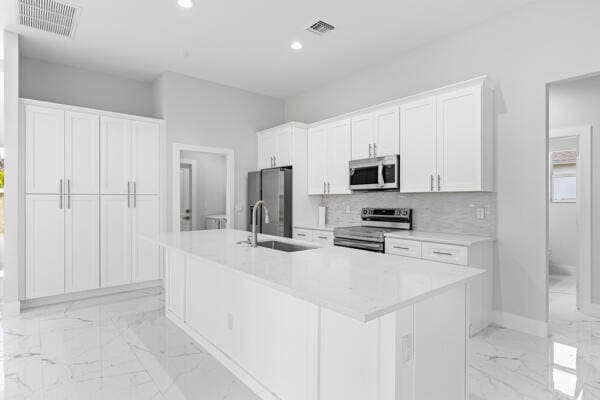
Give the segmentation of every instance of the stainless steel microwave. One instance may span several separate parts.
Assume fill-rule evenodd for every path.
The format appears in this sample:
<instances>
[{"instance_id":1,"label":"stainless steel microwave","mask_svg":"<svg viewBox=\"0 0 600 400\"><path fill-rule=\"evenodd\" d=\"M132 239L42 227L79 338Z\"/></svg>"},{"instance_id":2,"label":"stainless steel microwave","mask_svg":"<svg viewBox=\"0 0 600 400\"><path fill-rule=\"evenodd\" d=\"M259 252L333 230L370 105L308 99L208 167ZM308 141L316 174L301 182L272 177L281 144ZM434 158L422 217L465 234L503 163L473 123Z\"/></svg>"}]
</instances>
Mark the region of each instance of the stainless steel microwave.
<instances>
[{"instance_id":1,"label":"stainless steel microwave","mask_svg":"<svg viewBox=\"0 0 600 400\"><path fill-rule=\"evenodd\" d=\"M399 169L399 155L388 156L364 159L350 161L349 166L349 185L350 189L355 191L362 190L399 190L400 186Z\"/></svg>"}]
</instances>

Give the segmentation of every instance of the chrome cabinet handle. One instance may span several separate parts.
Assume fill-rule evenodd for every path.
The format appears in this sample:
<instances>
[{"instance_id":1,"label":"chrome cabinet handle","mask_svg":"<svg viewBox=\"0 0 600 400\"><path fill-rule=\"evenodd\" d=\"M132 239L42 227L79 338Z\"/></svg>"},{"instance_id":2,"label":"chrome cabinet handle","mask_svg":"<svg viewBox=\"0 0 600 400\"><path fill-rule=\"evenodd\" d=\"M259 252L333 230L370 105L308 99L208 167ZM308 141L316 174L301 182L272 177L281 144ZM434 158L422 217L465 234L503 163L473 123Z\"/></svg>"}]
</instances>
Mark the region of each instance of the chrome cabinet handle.
<instances>
[{"instance_id":1,"label":"chrome cabinet handle","mask_svg":"<svg viewBox=\"0 0 600 400\"><path fill-rule=\"evenodd\" d=\"M137 206L137 196L136 181L134 181L133 184L133 207L136 208Z\"/></svg>"},{"instance_id":2,"label":"chrome cabinet handle","mask_svg":"<svg viewBox=\"0 0 600 400\"><path fill-rule=\"evenodd\" d=\"M375 157L377 156L377 152L376 143L373 143L373 156Z\"/></svg>"},{"instance_id":3,"label":"chrome cabinet handle","mask_svg":"<svg viewBox=\"0 0 600 400\"><path fill-rule=\"evenodd\" d=\"M67 182L67 208L71 209L71 188L70 179L68 179Z\"/></svg>"},{"instance_id":4,"label":"chrome cabinet handle","mask_svg":"<svg viewBox=\"0 0 600 400\"><path fill-rule=\"evenodd\" d=\"M372 144L369 144L369 158L373 157L372 156Z\"/></svg>"},{"instance_id":5,"label":"chrome cabinet handle","mask_svg":"<svg viewBox=\"0 0 600 400\"><path fill-rule=\"evenodd\" d=\"M296 235L300 237L306 237L306 234L297 233Z\"/></svg>"},{"instance_id":6,"label":"chrome cabinet handle","mask_svg":"<svg viewBox=\"0 0 600 400\"><path fill-rule=\"evenodd\" d=\"M405 250L409 250L411 249L407 247L397 246L393 246L393 248L398 249Z\"/></svg>"},{"instance_id":7,"label":"chrome cabinet handle","mask_svg":"<svg viewBox=\"0 0 600 400\"><path fill-rule=\"evenodd\" d=\"M330 194L330 182L327 182L327 193Z\"/></svg>"},{"instance_id":8,"label":"chrome cabinet handle","mask_svg":"<svg viewBox=\"0 0 600 400\"><path fill-rule=\"evenodd\" d=\"M448 256L452 256L453 255L452 253L436 251L433 251L433 254Z\"/></svg>"},{"instance_id":9,"label":"chrome cabinet handle","mask_svg":"<svg viewBox=\"0 0 600 400\"><path fill-rule=\"evenodd\" d=\"M433 175L430 175L430 191L433 192L433 179L434 181Z\"/></svg>"},{"instance_id":10,"label":"chrome cabinet handle","mask_svg":"<svg viewBox=\"0 0 600 400\"><path fill-rule=\"evenodd\" d=\"M325 236L317 236L317 238L322 239L328 240L327 239L329 238Z\"/></svg>"},{"instance_id":11,"label":"chrome cabinet handle","mask_svg":"<svg viewBox=\"0 0 600 400\"><path fill-rule=\"evenodd\" d=\"M273 166L274 168L277 164L276 160L276 156L273 156Z\"/></svg>"},{"instance_id":12,"label":"chrome cabinet handle","mask_svg":"<svg viewBox=\"0 0 600 400\"><path fill-rule=\"evenodd\" d=\"M63 179L60 179L59 182L59 208L62 209L63 207Z\"/></svg>"},{"instance_id":13,"label":"chrome cabinet handle","mask_svg":"<svg viewBox=\"0 0 600 400\"><path fill-rule=\"evenodd\" d=\"M128 180L127 185L127 207L130 208L130 183Z\"/></svg>"},{"instance_id":14,"label":"chrome cabinet handle","mask_svg":"<svg viewBox=\"0 0 600 400\"><path fill-rule=\"evenodd\" d=\"M439 193L441 189L440 188L440 182L441 178L439 173L437 176L437 190Z\"/></svg>"},{"instance_id":15,"label":"chrome cabinet handle","mask_svg":"<svg viewBox=\"0 0 600 400\"><path fill-rule=\"evenodd\" d=\"M326 194L326 183L324 180L323 185L324 185L323 188L323 194Z\"/></svg>"}]
</instances>

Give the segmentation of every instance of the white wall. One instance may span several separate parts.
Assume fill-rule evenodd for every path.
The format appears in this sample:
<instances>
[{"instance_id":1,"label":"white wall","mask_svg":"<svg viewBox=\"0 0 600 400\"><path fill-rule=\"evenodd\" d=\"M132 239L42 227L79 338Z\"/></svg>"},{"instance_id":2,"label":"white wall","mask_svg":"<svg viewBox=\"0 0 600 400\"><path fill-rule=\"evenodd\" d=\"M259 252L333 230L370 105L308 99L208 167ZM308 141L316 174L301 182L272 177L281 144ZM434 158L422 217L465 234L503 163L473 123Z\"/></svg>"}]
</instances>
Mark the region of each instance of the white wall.
<instances>
[{"instance_id":1,"label":"white wall","mask_svg":"<svg viewBox=\"0 0 600 400\"><path fill-rule=\"evenodd\" d=\"M551 129L555 129L573 126L592 125L592 244L600 243L600 175L599 171L600 155L600 141L598 137L600 130L600 76L552 84L549 89L549 125ZM600 246L592 245L592 299L594 303L600 303Z\"/></svg>"},{"instance_id":2,"label":"white wall","mask_svg":"<svg viewBox=\"0 0 600 400\"><path fill-rule=\"evenodd\" d=\"M142 116L153 117L152 88L151 83L132 80L106 74L38 60L25 57L21 57L20 68L20 97L46 101Z\"/></svg>"},{"instance_id":3,"label":"white wall","mask_svg":"<svg viewBox=\"0 0 600 400\"><path fill-rule=\"evenodd\" d=\"M553 265L562 267L566 266L577 267L577 245L578 241L576 213L577 209L577 204L572 202L550 202L548 211L549 213L549 246L552 251L550 258L551 267ZM564 150L577 150L578 144L576 138L555 138L549 140L549 152ZM555 114L554 108L550 106L550 122ZM552 99L552 93L549 98Z\"/></svg>"},{"instance_id":4,"label":"white wall","mask_svg":"<svg viewBox=\"0 0 600 400\"><path fill-rule=\"evenodd\" d=\"M154 102L155 114L166 119L167 161L167 193L171 192L173 185L171 181L172 171L172 147L173 143L230 148L235 150L235 228L246 229L247 172L256 170L257 160L257 141L255 133L260 130L283 123L284 109L283 100L253 93L174 73L166 72L153 85L154 95L160 99ZM167 229L172 228L172 197L167 195Z\"/></svg>"},{"instance_id":5,"label":"white wall","mask_svg":"<svg viewBox=\"0 0 600 400\"><path fill-rule=\"evenodd\" d=\"M437 41L369 69L286 100L286 119L309 122L485 74L499 82L496 94L496 147L497 163L496 176L498 219L498 266L495 281L495 309L542 321L547 321L546 281L547 270L546 241L546 83L600 70L600 54L597 50L600 27L596 18L600 13L600 2L593 0L545 0L532 3L516 12Z\"/></svg>"},{"instance_id":6,"label":"white wall","mask_svg":"<svg viewBox=\"0 0 600 400\"><path fill-rule=\"evenodd\" d=\"M3 300L5 304L4 312L16 311L14 307L6 306L18 300L19 292L19 248L23 246L24 237L22 227L19 223L24 215L24 202L19 197L19 187L21 180L19 168L23 161L19 159L18 101L19 97L19 39L17 34L5 31L4 36L4 121L5 143L5 189L4 212L5 224L4 247L5 251L4 258L4 285Z\"/></svg>"},{"instance_id":7,"label":"white wall","mask_svg":"<svg viewBox=\"0 0 600 400\"><path fill-rule=\"evenodd\" d=\"M195 176L192 176L196 202L192 205L195 216L195 230L206 230L206 216L214 214L226 214L226 182L227 176L226 161L226 157L222 155L196 152L183 151L181 154L181 159L196 160Z\"/></svg>"}]
</instances>

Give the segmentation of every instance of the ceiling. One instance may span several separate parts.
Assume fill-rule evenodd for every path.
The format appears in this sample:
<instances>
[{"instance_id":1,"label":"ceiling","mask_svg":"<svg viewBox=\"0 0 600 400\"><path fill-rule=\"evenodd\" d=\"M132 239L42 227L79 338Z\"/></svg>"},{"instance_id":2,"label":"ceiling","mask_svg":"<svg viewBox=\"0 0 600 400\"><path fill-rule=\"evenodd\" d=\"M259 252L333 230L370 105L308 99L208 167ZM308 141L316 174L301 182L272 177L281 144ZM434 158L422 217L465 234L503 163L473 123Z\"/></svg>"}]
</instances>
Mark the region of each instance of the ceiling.
<instances>
[{"instance_id":1,"label":"ceiling","mask_svg":"<svg viewBox=\"0 0 600 400\"><path fill-rule=\"evenodd\" d=\"M533 0L304 0L299 1L277 0L195 0L195 8L181 9L174 0L68 0L83 9L73 40L17 25L15 0L3 0L0 9L1 27L21 33L21 53L25 56L119 75L143 81L152 81L164 71L171 71L281 98L285 98L384 61L402 52L523 6ZM321 37L306 31L306 27L320 19L337 27L328 35ZM290 42L300 40L305 47L299 51L290 50Z\"/></svg>"}]
</instances>

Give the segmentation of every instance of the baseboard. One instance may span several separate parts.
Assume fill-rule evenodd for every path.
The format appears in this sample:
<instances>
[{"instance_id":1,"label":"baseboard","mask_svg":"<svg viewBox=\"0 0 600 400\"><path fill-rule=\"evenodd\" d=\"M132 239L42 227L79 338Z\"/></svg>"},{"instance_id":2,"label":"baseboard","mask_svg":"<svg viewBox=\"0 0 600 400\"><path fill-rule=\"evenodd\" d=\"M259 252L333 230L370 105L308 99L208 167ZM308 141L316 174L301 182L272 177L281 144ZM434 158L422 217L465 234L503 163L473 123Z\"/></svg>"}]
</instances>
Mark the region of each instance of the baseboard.
<instances>
[{"instance_id":1,"label":"baseboard","mask_svg":"<svg viewBox=\"0 0 600 400\"><path fill-rule=\"evenodd\" d=\"M143 289L153 287L162 286L163 279L156 280L111 287L95 289L84 291L45 297L32 299L25 299L20 302L20 309L24 310L29 308L65 302L77 301L102 296Z\"/></svg>"},{"instance_id":2,"label":"baseboard","mask_svg":"<svg viewBox=\"0 0 600 400\"><path fill-rule=\"evenodd\" d=\"M520 316L515 314L497 311L494 311L494 321L496 325L521 332L544 338L548 337L548 323Z\"/></svg>"},{"instance_id":3,"label":"baseboard","mask_svg":"<svg viewBox=\"0 0 600 400\"><path fill-rule=\"evenodd\" d=\"M3 303L2 308L2 315L5 316L16 316L20 315L21 306L21 302L19 301L13 301L11 302L7 302Z\"/></svg>"},{"instance_id":4,"label":"baseboard","mask_svg":"<svg viewBox=\"0 0 600 400\"><path fill-rule=\"evenodd\" d=\"M210 354L258 396L261 400L282 400L268 389L248 372L224 353L217 347L197 332L191 328L177 316L168 310L166 310L166 315L168 319L180 328L191 337Z\"/></svg>"}]
</instances>

